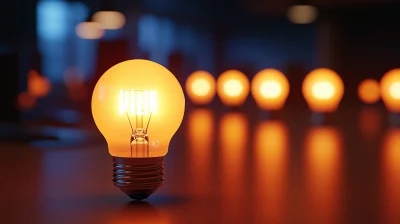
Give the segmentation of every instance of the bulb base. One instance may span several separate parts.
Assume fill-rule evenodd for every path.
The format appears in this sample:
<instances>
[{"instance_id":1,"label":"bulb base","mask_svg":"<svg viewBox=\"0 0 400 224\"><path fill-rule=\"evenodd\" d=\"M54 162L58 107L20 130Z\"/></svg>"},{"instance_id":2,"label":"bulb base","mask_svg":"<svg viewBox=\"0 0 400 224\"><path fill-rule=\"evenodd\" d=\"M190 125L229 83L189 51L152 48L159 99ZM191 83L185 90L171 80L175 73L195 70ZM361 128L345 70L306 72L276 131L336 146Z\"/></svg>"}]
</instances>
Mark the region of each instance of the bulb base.
<instances>
[{"instance_id":1,"label":"bulb base","mask_svg":"<svg viewBox=\"0 0 400 224\"><path fill-rule=\"evenodd\" d=\"M113 181L115 186L119 188L123 192L128 195L131 199L138 200L143 200L147 198L157 190L161 186L164 179L164 157L144 158L131 158L113 157L114 166L113 173Z\"/></svg>"}]
</instances>

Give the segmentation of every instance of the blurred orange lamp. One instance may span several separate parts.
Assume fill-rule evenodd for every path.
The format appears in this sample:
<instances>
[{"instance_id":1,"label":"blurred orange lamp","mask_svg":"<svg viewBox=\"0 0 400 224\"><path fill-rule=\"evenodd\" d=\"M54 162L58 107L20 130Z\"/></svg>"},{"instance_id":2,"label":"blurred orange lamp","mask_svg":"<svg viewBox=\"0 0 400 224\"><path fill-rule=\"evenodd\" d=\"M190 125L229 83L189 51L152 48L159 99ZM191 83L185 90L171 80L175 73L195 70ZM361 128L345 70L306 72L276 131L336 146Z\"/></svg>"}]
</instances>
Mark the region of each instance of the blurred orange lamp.
<instances>
[{"instance_id":1,"label":"blurred orange lamp","mask_svg":"<svg viewBox=\"0 0 400 224\"><path fill-rule=\"evenodd\" d=\"M338 74L331 70L326 68L319 68L310 72L303 81L302 88L303 95L310 109L315 112L333 112L337 109L342 98L344 94L344 85L342 80Z\"/></svg>"},{"instance_id":2,"label":"blurred orange lamp","mask_svg":"<svg viewBox=\"0 0 400 224\"><path fill-rule=\"evenodd\" d=\"M196 71L190 75L186 81L185 88L189 98L195 104L201 105L205 105L210 103L214 97L216 92L215 82L216 82L214 77L209 73L205 71Z\"/></svg>"},{"instance_id":3,"label":"blurred orange lamp","mask_svg":"<svg viewBox=\"0 0 400 224\"><path fill-rule=\"evenodd\" d=\"M387 109L391 112L400 113L400 68L398 68L390 71L385 74L382 78L380 82L381 88L381 93L382 99Z\"/></svg>"},{"instance_id":4,"label":"blurred orange lamp","mask_svg":"<svg viewBox=\"0 0 400 224\"><path fill-rule=\"evenodd\" d=\"M43 97L47 95L50 91L51 89L51 85L50 81L46 78L40 75L39 74L38 72L34 70L30 70L28 73L28 91L32 96L37 97Z\"/></svg>"},{"instance_id":5,"label":"blurred orange lamp","mask_svg":"<svg viewBox=\"0 0 400 224\"><path fill-rule=\"evenodd\" d=\"M77 25L75 29L77 36L83 39L90 39L92 40L99 39L104 36L104 31L100 24L96 22L86 21L87 22L82 22Z\"/></svg>"},{"instance_id":6,"label":"blurred orange lamp","mask_svg":"<svg viewBox=\"0 0 400 224\"><path fill-rule=\"evenodd\" d=\"M380 87L379 82L373 79L365 79L359 84L358 89L358 95L361 101L367 104L372 104L377 102L380 98Z\"/></svg>"},{"instance_id":7,"label":"blurred orange lamp","mask_svg":"<svg viewBox=\"0 0 400 224\"><path fill-rule=\"evenodd\" d=\"M217 93L223 104L227 106L236 107L242 105L245 101L249 93L250 83L247 77L241 72L237 70L229 70L224 72L218 77L217 82Z\"/></svg>"},{"instance_id":8,"label":"blurred orange lamp","mask_svg":"<svg viewBox=\"0 0 400 224\"><path fill-rule=\"evenodd\" d=\"M257 104L261 109L268 110L279 110L283 107L288 96L290 90L289 83L287 79L284 74L279 71L275 69L266 69L257 73L253 79L251 85L251 91L254 98Z\"/></svg>"},{"instance_id":9,"label":"blurred orange lamp","mask_svg":"<svg viewBox=\"0 0 400 224\"><path fill-rule=\"evenodd\" d=\"M123 27L125 23L125 17L121 12L110 10L106 10L104 11L100 11L95 13L92 18L93 22L96 22L100 24L103 29L114 30L115 30L119 29Z\"/></svg>"}]
</instances>

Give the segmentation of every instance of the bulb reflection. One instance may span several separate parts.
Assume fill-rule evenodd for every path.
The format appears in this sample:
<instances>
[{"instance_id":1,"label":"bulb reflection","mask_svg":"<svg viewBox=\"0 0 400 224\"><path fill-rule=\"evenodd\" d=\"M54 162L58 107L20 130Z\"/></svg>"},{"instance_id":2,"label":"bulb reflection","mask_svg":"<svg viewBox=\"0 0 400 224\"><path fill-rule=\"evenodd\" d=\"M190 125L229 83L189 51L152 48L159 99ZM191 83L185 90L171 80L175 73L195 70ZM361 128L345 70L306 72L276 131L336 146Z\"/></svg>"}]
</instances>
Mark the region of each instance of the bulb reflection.
<instances>
[{"instance_id":1,"label":"bulb reflection","mask_svg":"<svg viewBox=\"0 0 400 224\"><path fill-rule=\"evenodd\" d=\"M382 223L395 224L400 223L400 181L400 129L394 129L389 131L386 135L383 143L382 154L382 188L382 202L383 206L381 206L382 210Z\"/></svg>"},{"instance_id":2,"label":"bulb reflection","mask_svg":"<svg viewBox=\"0 0 400 224\"><path fill-rule=\"evenodd\" d=\"M246 191L245 187L246 179L245 181L246 167L245 161L247 149L249 149L248 140L248 127L247 121L243 114L239 113L228 113L223 116L220 121L220 131L219 135L220 145L220 163L221 193L223 202L222 213L223 218L222 223L245 223L244 217L232 216L232 214L242 214L244 213L239 211L243 209L243 201L246 200L244 192Z\"/></svg>"},{"instance_id":3,"label":"bulb reflection","mask_svg":"<svg viewBox=\"0 0 400 224\"><path fill-rule=\"evenodd\" d=\"M342 152L342 140L339 132L335 129L324 127L315 128L308 132L306 139L306 150L305 161L307 177L307 198L310 206L308 206L311 214L309 223L340 223L340 212L341 176Z\"/></svg>"},{"instance_id":4,"label":"bulb reflection","mask_svg":"<svg viewBox=\"0 0 400 224\"><path fill-rule=\"evenodd\" d=\"M146 202L131 202L120 211L116 216L111 218L111 220L107 223L114 224L129 224L133 223L148 224L167 224L171 223L167 215L162 212L158 210L150 204Z\"/></svg>"},{"instance_id":5,"label":"bulb reflection","mask_svg":"<svg viewBox=\"0 0 400 224\"><path fill-rule=\"evenodd\" d=\"M378 136L379 133L381 128L382 123L382 119L380 115L378 110L375 108L363 108L360 113L359 118L359 127L360 133L361 133L364 140L369 140L373 139Z\"/></svg>"},{"instance_id":6,"label":"bulb reflection","mask_svg":"<svg viewBox=\"0 0 400 224\"><path fill-rule=\"evenodd\" d=\"M255 134L255 155L254 159L255 171L255 192L258 206L255 206L257 210L257 216L264 220L267 218L273 223L284 223L285 202L287 178L288 132L286 126L282 123L278 121L267 121L259 124L257 127Z\"/></svg>"},{"instance_id":7,"label":"bulb reflection","mask_svg":"<svg viewBox=\"0 0 400 224\"><path fill-rule=\"evenodd\" d=\"M195 194L198 193L206 193L208 189L211 189L210 185L211 163L214 135L214 116L212 112L208 109L197 109L192 111L188 116L188 134L189 148L189 157L188 161L190 170L189 172L189 176L191 188Z\"/></svg>"}]
</instances>

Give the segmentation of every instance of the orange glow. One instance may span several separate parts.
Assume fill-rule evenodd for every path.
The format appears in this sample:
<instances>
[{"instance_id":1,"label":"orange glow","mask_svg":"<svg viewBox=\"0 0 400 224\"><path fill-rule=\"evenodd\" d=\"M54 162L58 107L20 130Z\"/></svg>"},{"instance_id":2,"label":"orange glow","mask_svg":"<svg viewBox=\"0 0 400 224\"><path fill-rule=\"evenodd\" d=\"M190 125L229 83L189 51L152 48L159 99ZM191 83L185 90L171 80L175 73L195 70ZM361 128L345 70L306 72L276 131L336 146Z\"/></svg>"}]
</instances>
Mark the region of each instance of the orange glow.
<instances>
[{"instance_id":1,"label":"orange glow","mask_svg":"<svg viewBox=\"0 0 400 224\"><path fill-rule=\"evenodd\" d=\"M213 148L215 138L214 121L214 116L212 111L207 109L196 109L189 114L188 119L188 137L189 145L188 149L189 157L188 161L190 165L187 167L190 167L190 178L193 194L204 193L208 193L204 190L208 189L212 189L209 179L212 172L211 167Z\"/></svg>"},{"instance_id":2,"label":"orange glow","mask_svg":"<svg viewBox=\"0 0 400 224\"><path fill-rule=\"evenodd\" d=\"M324 68L320 68L314 70L307 75L303 82L302 89L303 95L308 104L309 108L313 111L318 112L333 112L337 109L342 98L344 93L344 85L342 80L338 74L333 71L329 69Z\"/></svg>"},{"instance_id":3,"label":"orange glow","mask_svg":"<svg viewBox=\"0 0 400 224\"><path fill-rule=\"evenodd\" d=\"M318 15L318 11L316 7L309 5L294 5L289 8L287 12L287 16L289 20L293 23L298 24L308 24L313 22L317 19Z\"/></svg>"},{"instance_id":4,"label":"orange glow","mask_svg":"<svg viewBox=\"0 0 400 224\"><path fill-rule=\"evenodd\" d=\"M339 132L335 129L324 127L316 128L309 131L306 137L306 142L305 161L307 176L307 181L306 179L308 196L307 200L310 204L309 208L313 214L309 223L339 223L340 211L341 180L342 164L342 140Z\"/></svg>"},{"instance_id":5,"label":"orange glow","mask_svg":"<svg viewBox=\"0 0 400 224\"><path fill-rule=\"evenodd\" d=\"M185 100L182 88L174 75L161 65L151 61L139 59L135 59L122 62L108 69L99 79L94 89L92 97L92 114L96 125L107 141L110 154L117 157L158 157L165 156L168 151L170 141L180 126L184 115L185 105ZM136 133L138 140L130 141L131 137Z\"/></svg>"},{"instance_id":6,"label":"orange glow","mask_svg":"<svg viewBox=\"0 0 400 224\"><path fill-rule=\"evenodd\" d=\"M392 112L400 112L400 68L398 68L390 71L385 74L382 78L380 82L381 88L381 93L382 99L387 109Z\"/></svg>"},{"instance_id":7,"label":"orange glow","mask_svg":"<svg viewBox=\"0 0 400 224\"><path fill-rule=\"evenodd\" d=\"M36 104L36 98L28 92L23 92L18 95L18 105L20 108L25 110L33 108Z\"/></svg>"},{"instance_id":8,"label":"orange glow","mask_svg":"<svg viewBox=\"0 0 400 224\"><path fill-rule=\"evenodd\" d=\"M254 98L257 104L261 109L268 110L278 110L282 108L288 96L290 87L289 88L289 83L287 79L284 74L279 71L275 69L266 69L257 73L253 79L251 85L251 91Z\"/></svg>"},{"instance_id":9,"label":"orange glow","mask_svg":"<svg viewBox=\"0 0 400 224\"><path fill-rule=\"evenodd\" d=\"M69 98L73 101L81 101L87 98L88 94L87 89L84 84L84 76L82 72L77 68L72 67L68 69L67 69L64 74L64 83L67 88Z\"/></svg>"},{"instance_id":10,"label":"orange glow","mask_svg":"<svg viewBox=\"0 0 400 224\"><path fill-rule=\"evenodd\" d=\"M257 215L263 218L262 220L268 219L271 223L284 223L285 213L287 209L285 203L286 200L288 171L288 131L286 126L282 122L276 121L263 121L257 127L255 133L255 149L254 162L255 170L254 174L256 182L255 183L255 195L261 206L255 206Z\"/></svg>"},{"instance_id":11,"label":"orange glow","mask_svg":"<svg viewBox=\"0 0 400 224\"><path fill-rule=\"evenodd\" d=\"M205 105L210 103L214 97L216 92L215 82L216 82L214 77L209 73L205 71L196 71L190 75L186 81L185 88L188 95L188 96L193 103L201 105Z\"/></svg>"},{"instance_id":12,"label":"orange glow","mask_svg":"<svg viewBox=\"0 0 400 224\"><path fill-rule=\"evenodd\" d=\"M242 72L235 70L228 70L223 73L218 77L217 82L217 92L219 97L224 105L229 106L238 106L242 105L245 101L249 93L250 84L248 79Z\"/></svg>"},{"instance_id":13,"label":"orange glow","mask_svg":"<svg viewBox=\"0 0 400 224\"><path fill-rule=\"evenodd\" d=\"M40 75L39 74L38 72L34 70L30 70L28 73L28 90L31 95L35 97L42 97L47 96L51 89L51 85L50 81L46 78Z\"/></svg>"},{"instance_id":14,"label":"orange glow","mask_svg":"<svg viewBox=\"0 0 400 224\"><path fill-rule=\"evenodd\" d=\"M93 22L96 22L100 24L103 29L114 30L115 30L119 29L123 27L125 23L125 17L122 13L115 11L99 11L94 14L92 18Z\"/></svg>"},{"instance_id":15,"label":"orange glow","mask_svg":"<svg viewBox=\"0 0 400 224\"><path fill-rule=\"evenodd\" d=\"M380 98L380 87L379 82L373 79L365 79L359 84L358 89L358 95L361 101L367 104L372 104L377 102Z\"/></svg>"},{"instance_id":16,"label":"orange glow","mask_svg":"<svg viewBox=\"0 0 400 224\"><path fill-rule=\"evenodd\" d=\"M382 218L383 218L382 223L395 224L400 223L400 218L399 214L400 208L400 156L400 129L393 129L388 131L385 137L382 150L382 192L382 200L383 206L381 206Z\"/></svg>"},{"instance_id":17,"label":"orange glow","mask_svg":"<svg viewBox=\"0 0 400 224\"><path fill-rule=\"evenodd\" d=\"M378 108L363 108L360 113L359 118L359 129L365 141L371 140L377 137L381 130L382 124L382 118L377 109Z\"/></svg>"},{"instance_id":18,"label":"orange glow","mask_svg":"<svg viewBox=\"0 0 400 224\"><path fill-rule=\"evenodd\" d=\"M247 152L250 148L248 140L248 124L244 115L240 113L228 113L223 115L220 121L219 139L220 143L219 153L220 163L220 171L219 175L221 183L221 195L224 206L222 211L223 217L223 223L243 223L242 217L232 216L230 211L235 211L243 208L243 201L246 200L244 192L246 185L244 179L247 175L245 171L246 164L245 164Z\"/></svg>"},{"instance_id":19,"label":"orange glow","mask_svg":"<svg viewBox=\"0 0 400 224\"><path fill-rule=\"evenodd\" d=\"M95 22L81 22L76 26L75 31L78 37L82 38L83 39L99 39L104 36L104 31L99 23Z\"/></svg>"},{"instance_id":20,"label":"orange glow","mask_svg":"<svg viewBox=\"0 0 400 224\"><path fill-rule=\"evenodd\" d=\"M113 215L108 216L104 216L104 217L101 223L112 224L130 224L134 223L141 224L173 224L168 214L147 202L142 202L135 204L136 203L127 204L126 206L122 206L122 210L113 212L117 212ZM132 220L136 220L133 223Z\"/></svg>"}]
</instances>

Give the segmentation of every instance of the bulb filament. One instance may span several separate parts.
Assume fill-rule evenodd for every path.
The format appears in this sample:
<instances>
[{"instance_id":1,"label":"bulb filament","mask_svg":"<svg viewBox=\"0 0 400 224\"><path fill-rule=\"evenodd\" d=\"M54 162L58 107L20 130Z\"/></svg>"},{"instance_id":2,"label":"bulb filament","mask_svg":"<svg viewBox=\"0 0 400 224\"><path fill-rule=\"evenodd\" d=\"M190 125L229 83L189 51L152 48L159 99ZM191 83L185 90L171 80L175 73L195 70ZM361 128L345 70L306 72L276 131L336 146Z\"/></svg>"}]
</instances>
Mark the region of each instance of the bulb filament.
<instances>
[{"instance_id":1,"label":"bulb filament","mask_svg":"<svg viewBox=\"0 0 400 224\"><path fill-rule=\"evenodd\" d=\"M133 157L133 150L135 153L135 157L149 157L149 138L147 134L151 118L152 115L156 113L157 93L156 91L140 90L120 90L120 112L121 114L125 113L129 122L132 132L130 142L131 157ZM145 129L144 126L145 120L147 120L147 124ZM133 127L132 121L135 120L135 127Z\"/></svg>"}]
</instances>

